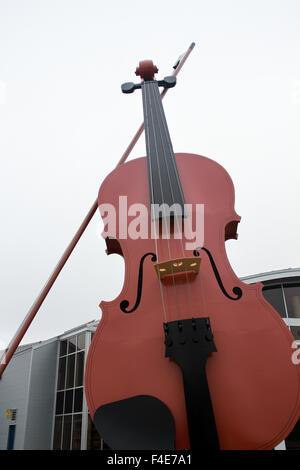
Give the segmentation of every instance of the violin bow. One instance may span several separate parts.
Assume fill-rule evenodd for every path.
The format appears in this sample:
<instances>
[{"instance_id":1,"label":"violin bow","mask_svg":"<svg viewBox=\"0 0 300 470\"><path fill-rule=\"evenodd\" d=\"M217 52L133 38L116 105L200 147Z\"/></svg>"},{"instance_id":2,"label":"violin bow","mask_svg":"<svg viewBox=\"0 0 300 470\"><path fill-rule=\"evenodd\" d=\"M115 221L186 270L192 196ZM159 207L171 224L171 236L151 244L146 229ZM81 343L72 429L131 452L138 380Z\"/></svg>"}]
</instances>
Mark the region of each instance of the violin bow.
<instances>
[{"instance_id":1,"label":"violin bow","mask_svg":"<svg viewBox=\"0 0 300 470\"><path fill-rule=\"evenodd\" d=\"M4 371L37 313L57 278L84 232L90 222L96 211L98 206L98 199L96 199L68 246L64 252L54 270L33 304L26 315L24 319L2 356L0 363L0 380ZM142 123L126 149L116 167L124 163L127 159L132 150L136 144L144 129L144 123ZM185 53L181 55L173 67L174 69L172 76L177 76L193 49L196 43L191 43L191 44ZM169 88L164 88L161 94L161 98L163 99Z\"/></svg>"}]
</instances>

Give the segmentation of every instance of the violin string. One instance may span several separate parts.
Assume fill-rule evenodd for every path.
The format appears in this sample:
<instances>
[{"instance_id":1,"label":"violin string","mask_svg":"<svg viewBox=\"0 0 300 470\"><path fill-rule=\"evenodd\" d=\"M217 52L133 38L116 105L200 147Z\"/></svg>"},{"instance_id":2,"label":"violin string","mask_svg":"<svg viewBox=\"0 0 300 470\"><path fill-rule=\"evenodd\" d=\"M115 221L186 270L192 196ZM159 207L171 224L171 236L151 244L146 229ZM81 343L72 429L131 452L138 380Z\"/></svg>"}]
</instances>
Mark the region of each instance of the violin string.
<instances>
[{"instance_id":1,"label":"violin string","mask_svg":"<svg viewBox=\"0 0 300 470\"><path fill-rule=\"evenodd\" d=\"M202 305L203 311L205 315L207 314L207 310L206 299L204 294L203 279L202 275L200 273L200 283L199 288L200 298L200 302ZM188 215L185 220L185 226L187 226L188 232L190 234L192 234L192 221ZM174 165L176 177L178 182L180 182L178 173L176 170L176 163L175 159L176 158L172 159L172 164ZM178 183L182 196L183 198L183 192L180 183ZM195 244L195 249L197 248ZM172 143L169 144L172 146ZM201 310L201 306L200 304L200 308ZM203 244L201 247L202 248ZM190 285L189 288L190 290Z\"/></svg>"},{"instance_id":2,"label":"violin string","mask_svg":"<svg viewBox=\"0 0 300 470\"><path fill-rule=\"evenodd\" d=\"M159 180L161 196L164 205L165 202L164 193L162 182L160 167L159 162L159 158L157 142L157 136L155 131L154 118L154 110L158 111L157 110L157 106L155 100L155 87L157 88L156 82L148 82L144 89L149 90L148 96L150 107L150 113L149 113L151 117L154 141L155 154L158 171ZM172 264L171 265L171 271L173 287L175 299L175 303L178 315L180 316L180 312L177 292L175 279L174 272ZM171 252L169 240L167 230L167 222L165 217L162 217L162 222L164 222L164 229L167 234L167 244L169 259L171 259ZM159 282L162 287L162 281L159 275ZM156 245L158 251L158 242ZM153 224L156 224L155 220ZM151 156L149 158L151 161ZM152 179L152 173L151 176ZM153 181L152 184L153 187Z\"/></svg>"},{"instance_id":3,"label":"violin string","mask_svg":"<svg viewBox=\"0 0 300 470\"><path fill-rule=\"evenodd\" d=\"M167 138L167 144L170 155L174 156L171 160L173 164L173 168L176 176L179 189L183 200L184 200L184 197L178 173L177 168L175 162L175 156L174 154L171 140L169 134L166 121L161 102L161 99L158 90L157 86L155 92L158 112L160 116L161 123L164 128L164 133ZM165 148L163 144L163 154L168 176L169 183L172 196L173 203L175 203L174 194L170 173L168 165L168 161ZM186 282L187 286L187 296L190 312L192 314L192 300L191 288L189 280L187 271L185 271ZM182 255L183 259L185 256L185 252L183 244L182 229L183 225L181 222L181 230L180 243ZM174 219L176 222L177 228L178 233L180 228L178 217L174 213ZM160 125L158 127L160 131L161 137L163 143L161 129Z\"/></svg>"},{"instance_id":4,"label":"violin string","mask_svg":"<svg viewBox=\"0 0 300 470\"><path fill-rule=\"evenodd\" d=\"M167 141L169 148L169 150L174 156L171 160L179 189L183 200L184 200L184 196L181 184L177 167L174 153L172 144L169 133L168 133L166 120L164 115L163 110L161 110L162 114L162 123L165 128L165 134L167 137ZM200 294L201 302L203 309L204 313L207 314L207 306L205 300L203 281L202 276L200 276ZM192 234L192 229L191 225L192 221L190 219L188 213L184 223L186 223L189 234ZM188 297L190 300L192 296L191 293L191 289L190 284L187 280L188 285L188 289L189 293ZM183 245L181 250L184 250ZM192 314L192 309L191 312Z\"/></svg>"},{"instance_id":5,"label":"violin string","mask_svg":"<svg viewBox=\"0 0 300 470\"><path fill-rule=\"evenodd\" d=\"M172 197L172 203L175 204L175 200L174 195L170 173L168 165L168 159L166 153L166 149L164 145L164 139L163 141L161 126L164 128L164 134L167 138L167 142L169 145L169 153L173 154L173 150L172 145L168 138L169 137L166 121L160 100L160 97L158 91L158 87L156 87L155 92L155 98L156 98L158 114L160 119L160 124L158 127L160 134L162 143L163 151L163 155L168 177L169 184ZM185 272L186 281L188 288L188 297L187 295L190 312L191 310L191 302L190 287L188 279L188 275L186 271ZM179 232L180 229L179 224L178 216L174 213L174 221L176 221L177 231ZM183 249L182 235L180 239L181 250L183 258L185 257L184 248ZM179 184L182 196L182 200L184 200L181 188L180 183ZM172 259L171 253L169 258ZM174 226L175 229L175 223ZM182 223L181 226L182 229Z\"/></svg>"},{"instance_id":6,"label":"violin string","mask_svg":"<svg viewBox=\"0 0 300 470\"><path fill-rule=\"evenodd\" d=\"M145 130L149 129L148 118L148 103L146 98L147 90L147 86L143 86L142 95L144 104L145 114L144 118L145 122ZM167 317L166 308L163 290L160 276L160 272L158 271L160 290L160 292L162 303L164 322L167 322ZM151 193L152 201L154 201L154 190L153 186L152 167L151 159L150 155L147 155L149 167L150 181L150 189ZM156 258L156 262L159 263L158 248L157 239L156 224L156 220L153 221L154 231L155 250ZM150 137L149 132L145 132L146 140L146 145L147 149L150 149ZM150 220L152 224L152 206L151 208ZM151 207L151 200L150 205Z\"/></svg>"},{"instance_id":7,"label":"violin string","mask_svg":"<svg viewBox=\"0 0 300 470\"><path fill-rule=\"evenodd\" d=\"M202 302L203 309L203 313L206 317L209 314L207 308L206 298L204 294L203 296L204 291L203 282L203 278L204 277L200 276L200 300L201 298L200 302Z\"/></svg>"},{"instance_id":8,"label":"violin string","mask_svg":"<svg viewBox=\"0 0 300 470\"><path fill-rule=\"evenodd\" d=\"M201 302L204 314L207 315L207 311L206 298L204 294L203 279L202 275L200 273L200 284L199 288L200 298L200 302ZM180 182L179 175L177 170L175 157L174 155L174 159L171 160L172 164L173 164L175 173L179 187L182 196L184 199L183 192ZM185 220L185 224L187 225L188 233L192 235L192 221L188 215ZM172 148L172 144L170 140L169 139L169 143L171 150ZM191 291L190 285L188 286L189 290ZM170 138L170 136L167 137ZM196 250L196 245L195 248ZM201 305L200 308L201 310Z\"/></svg>"},{"instance_id":9,"label":"violin string","mask_svg":"<svg viewBox=\"0 0 300 470\"><path fill-rule=\"evenodd\" d=\"M204 314L206 315L207 313L207 307L205 299L203 283L203 278L201 274L200 275L200 282L199 289L200 299L200 303L203 305L200 305L200 311L202 306ZM176 162L175 157L174 155L174 159L171 160L174 167L175 173L179 186L182 197L183 197L183 193L182 188L180 184L179 175L176 166ZM188 213L187 216L185 220L185 225L189 234L192 234L192 220L190 220L190 217ZM191 296L191 289L190 284L188 284L188 288ZM170 140L169 144L172 149L172 144ZM196 246L195 244L195 248L196 250ZM191 215L192 217L192 212Z\"/></svg>"},{"instance_id":10,"label":"violin string","mask_svg":"<svg viewBox=\"0 0 300 470\"><path fill-rule=\"evenodd\" d=\"M148 83L148 88L149 92L148 94L149 98L149 102L152 104L151 109L151 114L153 134L155 147L156 160L157 166L160 186L161 197L164 205L165 201L164 192L163 188L160 168L159 161L159 156L157 142L157 136L155 131L154 118L154 110L157 114L157 109L155 101L155 94L153 94L153 89L155 92L155 86L157 87L156 82ZM176 309L177 309L177 314L180 315L180 312L178 300L176 285L174 274L173 266L171 264L171 269L172 281L174 293ZM162 217L162 232L164 230L167 235L167 242L168 254L170 260L171 258L171 252L167 230L167 221L165 217ZM160 278L159 278L161 286L163 287L163 285ZM157 116L155 116L157 122L158 121ZM164 221L164 227L163 225Z\"/></svg>"}]
</instances>

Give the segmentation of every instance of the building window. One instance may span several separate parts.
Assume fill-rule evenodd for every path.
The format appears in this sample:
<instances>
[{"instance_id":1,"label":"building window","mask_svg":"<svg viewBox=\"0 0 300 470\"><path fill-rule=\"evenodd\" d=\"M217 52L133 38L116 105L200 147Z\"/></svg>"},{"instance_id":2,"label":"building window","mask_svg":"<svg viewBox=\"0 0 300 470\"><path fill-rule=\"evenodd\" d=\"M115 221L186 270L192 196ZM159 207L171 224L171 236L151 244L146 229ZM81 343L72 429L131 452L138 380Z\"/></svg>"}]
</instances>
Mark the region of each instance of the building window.
<instances>
[{"instance_id":1,"label":"building window","mask_svg":"<svg viewBox=\"0 0 300 470\"><path fill-rule=\"evenodd\" d=\"M62 449L61 448L61 440L62 432L63 416L56 416L55 419L54 437L53 444L53 449L58 450Z\"/></svg>"},{"instance_id":2,"label":"building window","mask_svg":"<svg viewBox=\"0 0 300 470\"><path fill-rule=\"evenodd\" d=\"M291 332L293 335L295 339L295 340L299 341L300 339L300 325L296 326L292 326L292 325L290 326Z\"/></svg>"},{"instance_id":3,"label":"building window","mask_svg":"<svg viewBox=\"0 0 300 470\"><path fill-rule=\"evenodd\" d=\"M102 447L101 439L89 415L88 420L88 427L87 446L87 450L100 450Z\"/></svg>"},{"instance_id":4,"label":"building window","mask_svg":"<svg viewBox=\"0 0 300 470\"><path fill-rule=\"evenodd\" d=\"M89 415L88 418L88 425L87 446L87 450L108 450L110 449L104 441L99 435L96 429L94 424Z\"/></svg>"},{"instance_id":5,"label":"building window","mask_svg":"<svg viewBox=\"0 0 300 470\"><path fill-rule=\"evenodd\" d=\"M75 376L75 386L79 386L83 384L84 368L84 351L83 351L76 353L76 357Z\"/></svg>"},{"instance_id":6,"label":"building window","mask_svg":"<svg viewBox=\"0 0 300 470\"><path fill-rule=\"evenodd\" d=\"M67 344L68 344L67 340L64 340L60 341L60 356L63 356L67 354Z\"/></svg>"},{"instance_id":7,"label":"building window","mask_svg":"<svg viewBox=\"0 0 300 470\"><path fill-rule=\"evenodd\" d=\"M80 450L81 446L81 435L82 419L82 415L80 414L75 414L73 417L73 421L72 440L72 450Z\"/></svg>"},{"instance_id":8,"label":"building window","mask_svg":"<svg viewBox=\"0 0 300 470\"><path fill-rule=\"evenodd\" d=\"M85 344L85 333L82 333L64 340L60 341L60 346L58 372L56 398L55 424L54 428L53 449L58 450L80 450L81 446L82 413L83 407L83 386L84 366Z\"/></svg>"},{"instance_id":9,"label":"building window","mask_svg":"<svg viewBox=\"0 0 300 470\"><path fill-rule=\"evenodd\" d=\"M278 286L264 286L262 292L265 299L272 305L282 318L286 318L286 310L285 308L283 294L281 285L276 285Z\"/></svg>"},{"instance_id":10,"label":"building window","mask_svg":"<svg viewBox=\"0 0 300 470\"><path fill-rule=\"evenodd\" d=\"M291 318L296 318L300 319L300 285L296 284L292 284L288 285L284 285L284 292L288 313L288 317Z\"/></svg>"},{"instance_id":11,"label":"building window","mask_svg":"<svg viewBox=\"0 0 300 470\"><path fill-rule=\"evenodd\" d=\"M64 389L65 387L65 380L66 362L67 357L61 357L59 360L58 380L58 383L57 388L60 389Z\"/></svg>"}]
</instances>

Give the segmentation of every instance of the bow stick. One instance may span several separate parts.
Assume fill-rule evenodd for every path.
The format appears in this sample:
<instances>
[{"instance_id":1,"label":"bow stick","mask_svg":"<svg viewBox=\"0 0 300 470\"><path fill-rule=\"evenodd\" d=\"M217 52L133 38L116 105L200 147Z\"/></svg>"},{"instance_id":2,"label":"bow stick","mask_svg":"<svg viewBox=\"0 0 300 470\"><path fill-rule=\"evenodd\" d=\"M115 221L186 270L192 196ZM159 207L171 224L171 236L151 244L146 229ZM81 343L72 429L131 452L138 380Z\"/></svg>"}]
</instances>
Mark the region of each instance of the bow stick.
<instances>
[{"instance_id":1,"label":"bow stick","mask_svg":"<svg viewBox=\"0 0 300 470\"><path fill-rule=\"evenodd\" d=\"M96 211L98 206L98 199L96 199L67 248L66 249L52 273L50 277L46 283L25 317L19 328L6 349L3 354L0 363L0 380L4 371L34 318L38 312L42 304L58 276L84 232ZM142 123L126 149L116 167L124 163L127 159L142 133L144 129L144 123ZM174 68L173 76L177 76L194 47L196 43L192 43L187 50L177 61L173 68ZM161 98L163 99L169 88L164 88L161 94Z\"/></svg>"}]
</instances>

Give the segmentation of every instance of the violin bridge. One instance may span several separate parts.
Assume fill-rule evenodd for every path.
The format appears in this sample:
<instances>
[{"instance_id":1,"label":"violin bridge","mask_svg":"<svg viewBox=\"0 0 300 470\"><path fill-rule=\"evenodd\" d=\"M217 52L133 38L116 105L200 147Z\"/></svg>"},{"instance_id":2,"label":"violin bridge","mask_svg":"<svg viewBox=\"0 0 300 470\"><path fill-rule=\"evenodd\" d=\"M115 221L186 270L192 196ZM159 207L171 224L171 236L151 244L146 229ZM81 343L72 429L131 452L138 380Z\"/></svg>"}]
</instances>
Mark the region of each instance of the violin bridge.
<instances>
[{"instance_id":1,"label":"violin bridge","mask_svg":"<svg viewBox=\"0 0 300 470\"><path fill-rule=\"evenodd\" d=\"M175 274L187 272L192 272L197 275L199 271L201 259L200 257L193 257L191 258L184 258L174 259L167 261L155 264L154 266L158 276L160 280L167 276L171 276Z\"/></svg>"}]
</instances>

